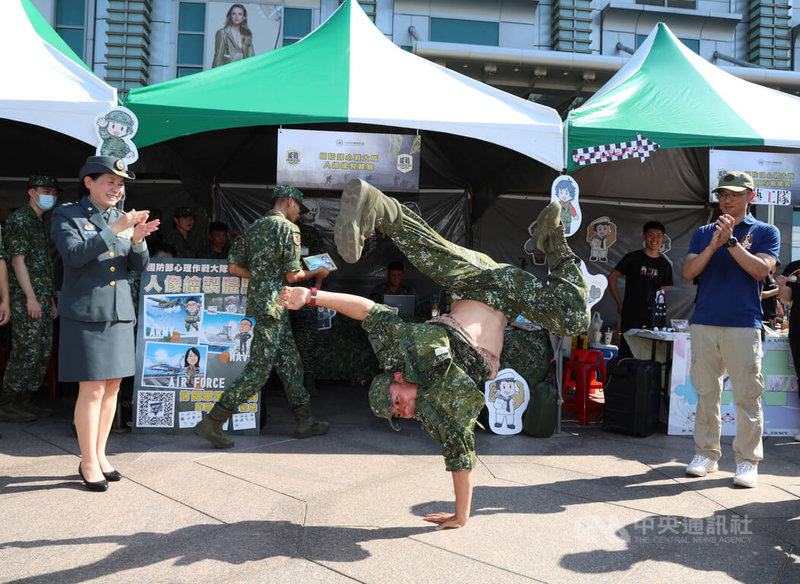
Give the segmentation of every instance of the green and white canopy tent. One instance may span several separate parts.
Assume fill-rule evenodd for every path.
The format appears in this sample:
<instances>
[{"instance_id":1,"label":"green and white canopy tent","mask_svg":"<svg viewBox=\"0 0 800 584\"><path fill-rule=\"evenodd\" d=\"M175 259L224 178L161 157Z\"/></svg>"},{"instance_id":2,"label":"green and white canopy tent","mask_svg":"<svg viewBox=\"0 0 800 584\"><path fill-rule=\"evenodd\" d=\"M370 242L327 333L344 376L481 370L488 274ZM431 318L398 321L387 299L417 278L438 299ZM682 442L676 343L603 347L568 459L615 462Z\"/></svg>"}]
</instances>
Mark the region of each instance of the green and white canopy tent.
<instances>
[{"instance_id":1,"label":"green and white canopy tent","mask_svg":"<svg viewBox=\"0 0 800 584\"><path fill-rule=\"evenodd\" d=\"M141 148L175 138L213 130L251 126L336 123L353 123L436 131L483 140L519 152L557 170L562 164L562 123L555 110L523 100L435 64L397 47L376 28L355 0L346 0L329 19L298 43L200 73L150 86L131 90L124 103L139 118L139 130L134 141Z\"/></svg>"},{"instance_id":2,"label":"green and white canopy tent","mask_svg":"<svg viewBox=\"0 0 800 584\"><path fill-rule=\"evenodd\" d=\"M0 52L5 56L0 62L0 75L3 81L0 91L0 118L34 125L50 129L92 145L97 143L95 120L102 113L117 104L116 90L94 75L44 19L28 0L6 0L0 4Z\"/></svg>"},{"instance_id":3,"label":"green and white canopy tent","mask_svg":"<svg viewBox=\"0 0 800 584\"><path fill-rule=\"evenodd\" d=\"M93 154L97 143L96 120L102 113L117 105L117 90L94 75L45 20L29 0L3 0L0 4L0 51L4 56L0 63L0 74L4 82L0 86L0 132L7 146L5 154L0 159L0 198L10 206L18 206L20 194L24 196L24 183L21 189L17 178L44 172L63 177L75 176L86 156Z\"/></svg>"},{"instance_id":4,"label":"green and white canopy tent","mask_svg":"<svg viewBox=\"0 0 800 584\"><path fill-rule=\"evenodd\" d=\"M575 149L635 141L640 136L657 143L660 149L725 146L763 146L800 148L800 99L741 79L715 66L690 50L678 40L665 24L659 23L627 63L585 104L570 112L565 127L565 167L577 169L573 156Z\"/></svg>"}]
</instances>

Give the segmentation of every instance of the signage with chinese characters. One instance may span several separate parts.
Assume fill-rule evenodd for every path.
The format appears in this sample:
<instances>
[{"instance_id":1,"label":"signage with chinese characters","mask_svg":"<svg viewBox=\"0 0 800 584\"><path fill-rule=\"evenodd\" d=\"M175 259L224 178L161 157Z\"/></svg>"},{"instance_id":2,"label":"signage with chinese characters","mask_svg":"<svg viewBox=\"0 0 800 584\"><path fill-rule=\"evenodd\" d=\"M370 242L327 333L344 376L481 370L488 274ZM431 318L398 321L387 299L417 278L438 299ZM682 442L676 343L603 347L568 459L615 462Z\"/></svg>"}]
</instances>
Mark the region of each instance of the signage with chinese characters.
<instances>
[{"instance_id":1,"label":"signage with chinese characters","mask_svg":"<svg viewBox=\"0 0 800 584\"><path fill-rule=\"evenodd\" d=\"M718 185L719 177L731 171L742 171L751 175L754 181L755 195L751 204L787 206L792 205L792 190L800 189L800 155L794 154L719 150L711 149L709 153L709 202L718 202L715 194L710 192Z\"/></svg>"},{"instance_id":2,"label":"signage with chinese characters","mask_svg":"<svg viewBox=\"0 0 800 584\"><path fill-rule=\"evenodd\" d=\"M242 372L249 357L254 328L258 325L253 319L245 316L248 281L229 274L227 263L221 260L187 259L153 259L141 275L134 399L133 430L138 432L155 431L189 431L200 421L203 412L209 411ZM258 434L260 417L259 395L255 394L234 413L225 428L247 434Z\"/></svg>"},{"instance_id":3,"label":"signage with chinese characters","mask_svg":"<svg viewBox=\"0 0 800 584\"><path fill-rule=\"evenodd\" d=\"M314 188L330 190L341 190L347 182L355 178L363 179L378 188L390 192L418 192L419 184L421 137L417 135L360 133L304 130L279 129L278 137L277 184L291 184L300 188Z\"/></svg>"}]
</instances>

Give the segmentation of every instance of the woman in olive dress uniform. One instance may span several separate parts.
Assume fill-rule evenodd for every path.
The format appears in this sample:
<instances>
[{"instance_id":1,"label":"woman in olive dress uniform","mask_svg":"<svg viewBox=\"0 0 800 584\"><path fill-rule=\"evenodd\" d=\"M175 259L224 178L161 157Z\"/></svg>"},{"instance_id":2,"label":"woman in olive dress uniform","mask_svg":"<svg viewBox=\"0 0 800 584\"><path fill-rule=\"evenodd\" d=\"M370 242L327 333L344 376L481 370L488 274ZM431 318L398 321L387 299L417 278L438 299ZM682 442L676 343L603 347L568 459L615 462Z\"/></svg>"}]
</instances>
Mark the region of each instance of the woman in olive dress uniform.
<instances>
[{"instance_id":1,"label":"woman in olive dress uniform","mask_svg":"<svg viewBox=\"0 0 800 584\"><path fill-rule=\"evenodd\" d=\"M145 237L157 229L159 220L147 222L149 211L122 211L115 206L124 196L124 179L135 179L121 160L106 156L89 157L79 173L80 202L61 205L52 214L51 235L63 260L64 274L59 302L60 324L59 360L59 381L80 383L74 416L81 456L79 475L89 490L106 491L109 481L119 481L121 476L108 461L105 450L114 415L121 378L134 375L134 335L135 311L127 278L128 270L142 271L149 260Z\"/></svg>"}]
</instances>

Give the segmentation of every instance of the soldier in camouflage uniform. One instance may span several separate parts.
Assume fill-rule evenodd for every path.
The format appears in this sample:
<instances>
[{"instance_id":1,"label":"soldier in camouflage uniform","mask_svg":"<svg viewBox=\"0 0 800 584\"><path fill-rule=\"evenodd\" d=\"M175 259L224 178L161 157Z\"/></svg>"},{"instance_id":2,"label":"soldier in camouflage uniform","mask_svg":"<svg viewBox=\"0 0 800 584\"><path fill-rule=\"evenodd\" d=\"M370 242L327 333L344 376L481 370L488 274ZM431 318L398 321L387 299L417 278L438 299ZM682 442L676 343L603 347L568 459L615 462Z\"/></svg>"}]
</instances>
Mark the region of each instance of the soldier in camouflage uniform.
<instances>
[{"instance_id":1,"label":"soldier in camouflage uniform","mask_svg":"<svg viewBox=\"0 0 800 584\"><path fill-rule=\"evenodd\" d=\"M292 331L301 359L304 373L303 384L310 395L317 395L315 380L317 357L316 339L317 335L317 307L304 307L299 310L291 312L290 318ZM313 224L316 218L316 212L312 208L308 213L302 214L298 222L301 238L301 258L320 254L326 252L322 236L319 231ZM314 280L307 280L301 284L305 287L321 287L322 279L318 277Z\"/></svg>"},{"instance_id":2,"label":"soldier in camouflage uniform","mask_svg":"<svg viewBox=\"0 0 800 584\"><path fill-rule=\"evenodd\" d=\"M8 258L2 240L2 234L0 231L0 326L6 325L10 319L10 300L8 274L7 263ZM0 402L0 422L10 422L30 421L36 418L30 414L18 413L7 411ZM17 408L12 406L12 410ZM3 346L0 350L4 350Z\"/></svg>"},{"instance_id":3,"label":"soldier in camouflage uniform","mask_svg":"<svg viewBox=\"0 0 800 584\"><path fill-rule=\"evenodd\" d=\"M335 228L337 248L344 261L355 262L360 256L364 241L376 228L387 234L419 270L454 293L451 311L424 324L406 323L385 307L362 297L319 291L313 300L306 289L285 287L280 296L283 303L293 310L311 301L362 321L373 349L385 372L373 380L368 397L375 416L386 417L395 430L400 429L396 417L417 418L434 440L442 445L446 469L452 473L455 492L455 514L433 513L424 518L439 525L437 529L463 527L469 516L473 486L472 470L476 464L473 427L484 404L483 383L497 375L506 319L522 313L526 318L561 334L575 334L589 327L588 287L565 240L558 202L551 204L540 213L532 242L546 254L551 271L549 285L517 267L497 263L485 255L447 242L411 211L362 181L356 180L347 184Z\"/></svg>"},{"instance_id":4,"label":"soldier in camouflage uniform","mask_svg":"<svg viewBox=\"0 0 800 584\"><path fill-rule=\"evenodd\" d=\"M274 365L283 383L285 392L296 420L295 437L302 438L324 434L328 431L329 423L314 420L310 408L310 398L302 382L302 364L290 329L288 311L278 304L280 291L287 282L292 284L312 278L328 276L328 269L304 270L300 262L301 239L298 227L294 223L301 212L306 212L302 192L292 186L281 185L276 187L273 208L268 214L252 223L235 242L229 256L229 271L233 275L249 279L246 315L255 318L256 323L250 348L250 357L242 374L194 429L195 433L208 440L217 448L231 448L234 444L222 431L222 426L239 406L263 387Z\"/></svg>"},{"instance_id":5,"label":"soldier in camouflage uniform","mask_svg":"<svg viewBox=\"0 0 800 584\"><path fill-rule=\"evenodd\" d=\"M36 416L45 416L51 414L52 410L36 406L32 400L33 393L39 389L45 377L51 358L53 335L53 320L55 316L53 269L49 249L47 232L42 219L43 214L54 207L58 191L58 182L54 176L36 175L29 178L28 204L10 214L6 222L5 245L8 254L11 258L10 282L12 325L12 348L4 378L0 402L7 411L10 401L17 411Z\"/></svg>"},{"instance_id":6,"label":"soldier in camouflage uniform","mask_svg":"<svg viewBox=\"0 0 800 584\"><path fill-rule=\"evenodd\" d=\"M408 284L403 281L405 273L403 263L399 261L391 261L387 267L387 281L381 283L375 286L370 293L369 297L376 303L383 303L385 294L398 295L415 295L413 288Z\"/></svg>"},{"instance_id":7,"label":"soldier in camouflage uniform","mask_svg":"<svg viewBox=\"0 0 800 584\"><path fill-rule=\"evenodd\" d=\"M203 256L201 250L196 247L189 235L195 225L194 213L190 207L179 207L174 210L173 217L174 230L164 238L164 243L172 247L177 258L197 258Z\"/></svg>"}]
</instances>

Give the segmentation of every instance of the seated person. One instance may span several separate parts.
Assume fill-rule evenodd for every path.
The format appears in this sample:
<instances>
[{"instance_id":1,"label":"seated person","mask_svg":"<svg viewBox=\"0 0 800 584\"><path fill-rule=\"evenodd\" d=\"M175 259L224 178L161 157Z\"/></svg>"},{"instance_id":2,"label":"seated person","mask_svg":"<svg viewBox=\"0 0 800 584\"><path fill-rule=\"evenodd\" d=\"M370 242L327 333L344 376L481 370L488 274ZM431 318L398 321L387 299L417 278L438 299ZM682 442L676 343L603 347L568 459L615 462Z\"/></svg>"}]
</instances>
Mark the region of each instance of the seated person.
<instances>
[{"instance_id":1,"label":"seated person","mask_svg":"<svg viewBox=\"0 0 800 584\"><path fill-rule=\"evenodd\" d=\"M227 260L228 256L228 229L226 224L218 221L210 222L208 237L209 242L207 251L205 257L209 259L222 259Z\"/></svg>"},{"instance_id":2,"label":"seated person","mask_svg":"<svg viewBox=\"0 0 800 584\"><path fill-rule=\"evenodd\" d=\"M388 294L399 295L415 295L412 287L403 281L405 273L402 261L393 261L388 264L387 271L387 281L381 283L375 286L369 295L370 299L377 303L384 303L384 295Z\"/></svg>"}]
</instances>

